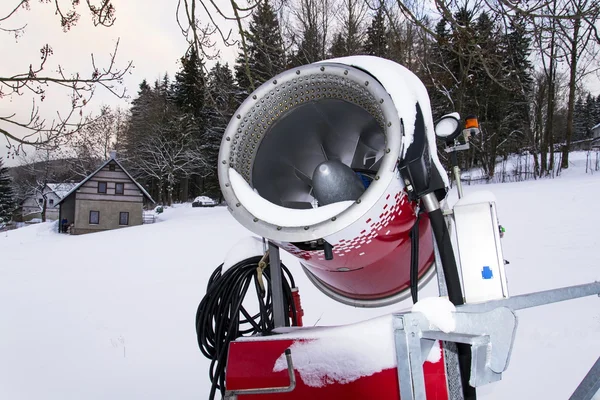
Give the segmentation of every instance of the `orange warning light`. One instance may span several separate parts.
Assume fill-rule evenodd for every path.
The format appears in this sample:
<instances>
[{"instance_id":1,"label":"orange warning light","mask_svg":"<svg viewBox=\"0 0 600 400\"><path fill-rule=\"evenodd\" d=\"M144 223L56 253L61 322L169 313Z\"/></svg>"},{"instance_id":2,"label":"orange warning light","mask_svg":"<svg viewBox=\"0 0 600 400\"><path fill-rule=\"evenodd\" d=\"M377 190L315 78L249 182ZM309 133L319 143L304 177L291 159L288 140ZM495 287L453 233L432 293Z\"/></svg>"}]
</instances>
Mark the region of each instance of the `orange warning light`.
<instances>
[{"instance_id":1,"label":"orange warning light","mask_svg":"<svg viewBox=\"0 0 600 400\"><path fill-rule=\"evenodd\" d=\"M470 115L465 118L465 129L477 128L478 130L479 126L478 120L476 116Z\"/></svg>"}]
</instances>

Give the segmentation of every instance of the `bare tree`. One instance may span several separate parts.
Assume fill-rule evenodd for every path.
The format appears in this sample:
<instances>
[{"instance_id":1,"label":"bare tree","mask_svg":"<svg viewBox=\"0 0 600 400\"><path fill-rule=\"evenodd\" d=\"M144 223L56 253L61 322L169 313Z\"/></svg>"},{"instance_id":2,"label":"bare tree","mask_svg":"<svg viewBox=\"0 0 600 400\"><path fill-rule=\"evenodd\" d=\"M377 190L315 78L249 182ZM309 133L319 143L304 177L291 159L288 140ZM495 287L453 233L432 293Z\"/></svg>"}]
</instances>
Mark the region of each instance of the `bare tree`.
<instances>
[{"instance_id":1,"label":"bare tree","mask_svg":"<svg viewBox=\"0 0 600 400\"><path fill-rule=\"evenodd\" d=\"M247 6L240 6L236 0L229 0L229 7L224 3L218 3L212 0L177 0L176 19L182 34L186 39L190 47L195 49L197 57L203 57L207 59L216 59L220 55L212 38L216 33L222 43L226 48L240 44L246 59L248 50L244 34L244 21L251 15L252 11L258 4L260 0L250 0ZM225 29L224 26L234 24L237 30L237 35L233 35L233 28ZM246 61L246 70L248 77L252 82L249 65ZM201 23L200 16L207 18L209 22L205 24Z\"/></svg>"},{"instance_id":2,"label":"bare tree","mask_svg":"<svg viewBox=\"0 0 600 400\"><path fill-rule=\"evenodd\" d=\"M57 141L78 131L91 121L83 113L83 109L89 102L97 88L101 87L119 97L125 96L125 90L120 87L124 76L132 66L131 60L122 68L117 67L118 40L107 64L103 66L98 66L92 53L90 69L87 73L80 72L69 74L64 66L59 64L56 72L46 72L47 62L54 53L50 44L44 44L40 50L41 60L35 63L31 63L27 71L8 76L0 76L0 99L7 101L15 97L26 94L32 98L32 106L27 116L16 112L6 115L0 115L0 134L4 135L8 143L9 151L17 154L24 144L39 147L55 145ZM64 1L54 0L52 6L65 32L69 31L80 19L79 8L84 7L90 12L94 26L111 27L115 21L115 9L110 0L86 0L85 5L81 6L79 0ZM54 119L48 120L41 115L39 104L45 100L51 88L60 88L70 91L70 103L64 112L57 111ZM16 14L28 11L32 5L30 0L11 0L15 4L6 15L0 15L0 30L12 34L17 38L25 33L27 25L12 27L11 22ZM51 3L44 1L40 3Z\"/></svg>"},{"instance_id":3,"label":"bare tree","mask_svg":"<svg viewBox=\"0 0 600 400\"><path fill-rule=\"evenodd\" d=\"M159 192L158 198L163 200L164 194L163 190L166 186L166 204L172 204L174 186L179 178L191 176L193 172L199 169L207 171L209 167L204 160L201 149L191 144L194 140L192 133L184 130L178 135L174 136L170 130L161 124L139 147L139 153L135 161L135 168L157 181Z\"/></svg>"},{"instance_id":4,"label":"bare tree","mask_svg":"<svg viewBox=\"0 0 600 400\"><path fill-rule=\"evenodd\" d=\"M288 34L296 50L294 60L294 64L307 64L327 58L327 52L330 30L332 23L332 5L330 0L298 0L287 3L292 24L290 25Z\"/></svg>"},{"instance_id":5,"label":"bare tree","mask_svg":"<svg viewBox=\"0 0 600 400\"><path fill-rule=\"evenodd\" d=\"M22 201L29 197L34 197L42 200L37 202L37 206L41 215L42 222L46 222L46 212L48 205L48 192L46 188L49 183L59 182L64 181L68 173L64 168L64 163L58 159L55 153L48 149L40 149L28 155L20 154L20 160L21 162L14 180L14 183L18 199Z\"/></svg>"},{"instance_id":6,"label":"bare tree","mask_svg":"<svg viewBox=\"0 0 600 400\"><path fill-rule=\"evenodd\" d=\"M110 151L117 149L117 142L118 138L125 128L126 118L124 111L119 108L112 109L106 105L101 107L99 114L89 118L91 122L75 133L69 136L59 147L58 153L65 161L69 166L73 174L83 178L87 176L97 168L102 161L108 159Z\"/></svg>"},{"instance_id":7,"label":"bare tree","mask_svg":"<svg viewBox=\"0 0 600 400\"><path fill-rule=\"evenodd\" d=\"M565 142L562 151L562 159L560 167L566 169L569 165L569 152L574 129L574 118L575 98L578 82L588 73L595 69L594 61L597 55L594 39L595 25L585 22L598 21L600 16L600 9L596 1L586 0L568 0L564 7L576 16L572 19L561 20L557 23L560 34L559 39L560 43L559 47L568 66L569 74L567 113L567 122Z\"/></svg>"},{"instance_id":8,"label":"bare tree","mask_svg":"<svg viewBox=\"0 0 600 400\"><path fill-rule=\"evenodd\" d=\"M363 51L363 45L366 35L365 21L367 16L368 6L363 0L342 0L336 8L338 10L335 14L338 26L336 38L341 39L341 48L336 52L341 56L345 56L359 54Z\"/></svg>"}]
</instances>

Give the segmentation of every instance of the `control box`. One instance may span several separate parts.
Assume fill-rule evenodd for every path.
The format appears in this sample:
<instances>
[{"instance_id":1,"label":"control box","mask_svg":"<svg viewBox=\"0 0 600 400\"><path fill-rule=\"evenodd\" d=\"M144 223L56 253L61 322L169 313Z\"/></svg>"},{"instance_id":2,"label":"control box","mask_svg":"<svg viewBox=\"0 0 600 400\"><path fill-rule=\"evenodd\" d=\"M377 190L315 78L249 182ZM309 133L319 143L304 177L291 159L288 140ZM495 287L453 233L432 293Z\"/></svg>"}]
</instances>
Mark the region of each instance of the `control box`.
<instances>
[{"instance_id":1,"label":"control box","mask_svg":"<svg viewBox=\"0 0 600 400\"><path fill-rule=\"evenodd\" d=\"M475 303L509 297L501 239L502 228L498 222L495 197L491 192L482 191L470 194L459 200L453 208L456 236L465 303Z\"/></svg>"}]
</instances>

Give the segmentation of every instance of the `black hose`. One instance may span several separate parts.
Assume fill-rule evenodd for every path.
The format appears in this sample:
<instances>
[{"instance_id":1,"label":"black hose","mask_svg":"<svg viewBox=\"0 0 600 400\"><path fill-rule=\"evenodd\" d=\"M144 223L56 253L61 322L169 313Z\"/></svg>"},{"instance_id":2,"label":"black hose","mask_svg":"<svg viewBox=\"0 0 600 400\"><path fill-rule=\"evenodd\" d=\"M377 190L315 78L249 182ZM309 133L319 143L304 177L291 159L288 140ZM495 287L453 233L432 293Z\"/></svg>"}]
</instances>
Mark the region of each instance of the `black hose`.
<instances>
[{"instance_id":1,"label":"black hose","mask_svg":"<svg viewBox=\"0 0 600 400\"><path fill-rule=\"evenodd\" d=\"M442 210L439 208L428 213L439 251L447 288L449 299L454 305L460 305L464 303L459 274L449 232L444 218Z\"/></svg>"},{"instance_id":2,"label":"black hose","mask_svg":"<svg viewBox=\"0 0 600 400\"><path fill-rule=\"evenodd\" d=\"M428 213L440 254L441 261L447 287L449 299L454 305L459 305L464 304L464 302L459 275L449 232L443 214L442 210L439 208ZM469 344L457 343L457 347L463 392L465 400L476 400L476 391L474 387L470 386L471 348Z\"/></svg>"},{"instance_id":3,"label":"black hose","mask_svg":"<svg viewBox=\"0 0 600 400\"><path fill-rule=\"evenodd\" d=\"M222 264L214 271L209 280L206 293L199 305L196 316L196 330L199 348L204 356L211 360L209 376L212 383L209 399L214 399L218 389L222 397L225 392L225 375L228 352L230 342L242 336L261 335L270 335L274 327L270 271L269 265L264 269L262 274L265 282L265 296L261 296L262 290L257 277L257 268L262 257L258 256L241 261L222 273ZM284 299L284 310L292 309L292 324L297 325L296 312L291 291L295 284L290 272L286 266L281 264ZM251 315L242 304L253 280L256 291L259 310L257 314ZM291 322L286 317L286 326Z\"/></svg>"},{"instance_id":4,"label":"black hose","mask_svg":"<svg viewBox=\"0 0 600 400\"><path fill-rule=\"evenodd\" d=\"M419 212L416 219L415 223L411 229L410 233L411 243L411 253L410 276L410 287L411 295L413 302L413 304L418 302L418 278L419 256L419 232L420 212Z\"/></svg>"}]
</instances>

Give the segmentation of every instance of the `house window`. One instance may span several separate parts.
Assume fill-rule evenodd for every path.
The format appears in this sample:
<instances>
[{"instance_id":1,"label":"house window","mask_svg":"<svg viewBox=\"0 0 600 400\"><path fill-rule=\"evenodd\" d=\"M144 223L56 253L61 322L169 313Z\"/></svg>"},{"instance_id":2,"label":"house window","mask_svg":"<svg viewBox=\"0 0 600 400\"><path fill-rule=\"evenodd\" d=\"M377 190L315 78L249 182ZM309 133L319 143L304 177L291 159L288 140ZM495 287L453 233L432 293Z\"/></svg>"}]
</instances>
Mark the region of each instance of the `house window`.
<instances>
[{"instance_id":1,"label":"house window","mask_svg":"<svg viewBox=\"0 0 600 400\"><path fill-rule=\"evenodd\" d=\"M41 206L43 203L43 198L39 198L38 201Z\"/></svg>"},{"instance_id":2,"label":"house window","mask_svg":"<svg viewBox=\"0 0 600 400\"><path fill-rule=\"evenodd\" d=\"M89 220L89 224L99 224L99 211L90 211Z\"/></svg>"},{"instance_id":3,"label":"house window","mask_svg":"<svg viewBox=\"0 0 600 400\"><path fill-rule=\"evenodd\" d=\"M49 205L52 206L54 205L54 199L50 199L49 201Z\"/></svg>"},{"instance_id":4,"label":"house window","mask_svg":"<svg viewBox=\"0 0 600 400\"><path fill-rule=\"evenodd\" d=\"M116 168L115 164L111 163L109 166L109 171L115 171L115 166Z\"/></svg>"},{"instance_id":5,"label":"house window","mask_svg":"<svg viewBox=\"0 0 600 400\"><path fill-rule=\"evenodd\" d=\"M107 193L107 183L105 182L98 182L98 193Z\"/></svg>"},{"instance_id":6,"label":"house window","mask_svg":"<svg viewBox=\"0 0 600 400\"><path fill-rule=\"evenodd\" d=\"M116 183L115 189L115 193L118 194L124 194L124 183Z\"/></svg>"},{"instance_id":7,"label":"house window","mask_svg":"<svg viewBox=\"0 0 600 400\"><path fill-rule=\"evenodd\" d=\"M129 212L120 212L119 217L119 225L128 225L129 223Z\"/></svg>"}]
</instances>

